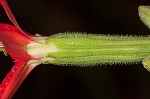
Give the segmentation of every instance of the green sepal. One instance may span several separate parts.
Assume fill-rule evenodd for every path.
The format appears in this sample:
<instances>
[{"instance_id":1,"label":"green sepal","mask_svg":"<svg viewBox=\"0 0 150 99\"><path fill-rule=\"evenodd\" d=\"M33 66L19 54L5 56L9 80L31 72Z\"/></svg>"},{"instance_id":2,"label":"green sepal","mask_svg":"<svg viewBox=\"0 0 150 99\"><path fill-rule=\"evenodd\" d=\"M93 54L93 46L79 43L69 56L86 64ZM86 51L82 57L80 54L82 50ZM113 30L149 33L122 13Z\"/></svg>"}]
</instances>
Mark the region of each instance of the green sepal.
<instances>
[{"instance_id":1,"label":"green sepal","mask_svg":"<svg viewBox=\"0 0 150 99\"><path fill-rule=\"evenodd\" d=\"M142 64L144 65L144 69L145 67L150 73L150 57L146 57L146 58L142 60Z\"/></svg>"},{"instance_id":2,"label":"green sepal","mask_svg":"<svg viewBox=\"0 0 150 99\"><path fill-rule=\"evenodd\" d=\"M139 9L139 16L142 22L149 28L150 28L150 6L139 6L138 11Z\"/></svg>"}]
</instances>

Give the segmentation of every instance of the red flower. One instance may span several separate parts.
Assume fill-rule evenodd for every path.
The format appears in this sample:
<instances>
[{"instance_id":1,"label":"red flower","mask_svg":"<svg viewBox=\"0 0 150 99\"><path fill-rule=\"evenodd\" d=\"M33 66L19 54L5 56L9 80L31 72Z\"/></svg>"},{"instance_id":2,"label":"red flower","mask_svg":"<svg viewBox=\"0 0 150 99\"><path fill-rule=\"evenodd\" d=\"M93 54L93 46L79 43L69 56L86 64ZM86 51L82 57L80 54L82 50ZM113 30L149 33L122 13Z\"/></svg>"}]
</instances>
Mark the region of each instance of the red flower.
<instances>
[{"instance_id":1,"label":"red flower","mask_svg":"<svg viewBox=\"0 0 150 99\"><path fill-rule=\"evenodd\" d=\"M44 43L43 45L42 42L45 41L45 38L41 39L44 41L37 41L39 40L35 38L35 40L30 37L31 35L27 33L20 28L11 11L8 5L7 4L6 0L0 0L0 3L4 9L7 15L11 21L14 25L14 26L8 24L2 23L0 23L0 47L4 47L3 48L7 54L8 54L14 59L15 63L15 64L10 71L6 76L0 85L0 99L11 99L11 98L18 88L23 81L33 68L39 64L47 61L51 61L54 59L52 58L48 58L46 57L48 53L53 51L57 51L57 49L53 46L47 45ZM41 43L38 43L39 42Z\"/></svg>"},{"instance_id":2,"label":"red flower","mask_svg":"<svg viewBox=\"0 0 150 99\"><path fill-rule=\"evenodd\" d=\"M0 24L0 41L4 47L5 51L13 58L16 63L15 64L7 75L4 79L0 85L0 99L10 99L28 74L37 64L35 63L33 64L29 61L32 60L36 60L39 58L36 58L28 54L26 50L26 46L31 43L35 41L22 30L21 29L17 23L5 0L0 0L1 5L2 5L6 12L8 17L12 21L15 26L14 26L7 24Z\"/></svg>"},{"instance_id":3,"label":"red flower","mask_svg":"<svg viewBox=\"0 0 150 99\"><path fill-rule=\"evenodd\" d=\"M20 30L15 27L8 24L0 24L0 40L4 46L4 48L9 55L14 59L16 63L7 75L3 81L0 86L0 91L1 99L7 99L12 96L21 83L27 75L32 68L28 66L27 62L30 60L36 59L35 58L27 54L26 49L25 51L25 46L30 43L34 41L29 37L22 35Z\"/></svg>"}]
</instances>

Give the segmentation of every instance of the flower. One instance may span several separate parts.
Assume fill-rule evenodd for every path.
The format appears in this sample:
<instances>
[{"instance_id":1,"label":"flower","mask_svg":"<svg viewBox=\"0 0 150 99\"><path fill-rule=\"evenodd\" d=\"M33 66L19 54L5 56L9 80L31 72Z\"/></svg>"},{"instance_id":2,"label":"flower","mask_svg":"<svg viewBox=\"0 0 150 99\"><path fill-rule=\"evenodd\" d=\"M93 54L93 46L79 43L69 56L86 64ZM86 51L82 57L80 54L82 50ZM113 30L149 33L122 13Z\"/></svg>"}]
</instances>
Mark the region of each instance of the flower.
<instances>
[{"instance_id":1,"label":"flower","mask_svg":"<svg viewBox=\"0 0 150 99\"><path fill-rule=\"evenodd\" d=\"M35 66L36 66L41 62L36 62L43 56L31 55L28 52L29 49L30 51L30 45L40 46L43 45L39 43L32 38L25 32L20 28L13 15L9 7L6 2L6 0L0 0L1 5L2 5L5 10L7 15L12 22L15 26L9 25L10 24L0 23L0 44L3 48L7 54L8 54L14 59L15 63L15 64L10 71L6 76L0 85L0 99L10 99L18 88L25 78Z\"/></svg>"},{"instance_id":2,"label":"flower","mask_svg":"<svg viewBox=\"0 0 150 99\"><path fill-rule=\"evenodd\" d=\"M6 52L13 58L16 63L4 79L0 86L0 94L2 98L1 99L7 99L12 96L21 83L28 74L33 68L33 66L30 66L28 63L28 61L33 60L38 60L38 58L36 58L28 54L26 50L26 46L32 42L34 42L28 35L28 37L21 34L21 31L17 28L8 24L0 24L0 40L3 45Z\"/></svg>"},{"instance_id":3,"label":"flower","mask_svg":"<svg viewBox=\"0 0 150 99\"><path fill-rule=\"evenodd\" d=\"M27 35L24 35L25 32L24 32L16 27L8 24L1 23L0 26L0 40L3 46L3 47L7 53L8 54L14 59L15 63L15 64L7 75L2 82L0 86L0 99L10 99L23 81L33 68L39 64L40 64L46 61L53 60L50 58L46 58L47 54L47 53L57 51L54 46L44 44L34 38L34 39ZM45 40L45 38L44 37L41 41ZM41 43L38 43L39 42Z\"/></svg>"}]
</instances>

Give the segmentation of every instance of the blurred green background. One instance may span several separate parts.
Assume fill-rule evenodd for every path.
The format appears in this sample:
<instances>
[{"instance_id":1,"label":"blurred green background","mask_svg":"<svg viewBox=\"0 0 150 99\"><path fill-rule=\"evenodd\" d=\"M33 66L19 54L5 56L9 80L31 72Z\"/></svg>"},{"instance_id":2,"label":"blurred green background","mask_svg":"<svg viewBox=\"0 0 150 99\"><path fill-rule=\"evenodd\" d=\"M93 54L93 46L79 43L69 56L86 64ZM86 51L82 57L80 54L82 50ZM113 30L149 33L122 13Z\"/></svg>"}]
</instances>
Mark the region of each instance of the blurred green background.
<instances>
[{"instance_id":1,"label":"blurred green background","mask_svg":"<svg viewBox=\"0 0 150 99\"><path fill-rule=\"evenodd\" d=\"M36 33L43 35L49 36L53 34L61 33L66 32L83 32L97 34L106 34L141 35L149 35L150 33L149 29L141 22L138 16L138 9L137 11L139 5L149 5L150 1L148 0L7 0L16 18L22 29L34 35ZM129 64L107 65L100 65L89 67L64 66L48 65L40 65L35 68L25 80L12 99L149 99L150 89L150 72L143 68L143 66L140 62L136 64ZM6 74L11 68L14 64L12 59L8 55L8 58L1 53L0 56L0 79L2 80ZM0 23L11 23L7 17L1 6L0 9Z\"/></svg>"}]
</instances>

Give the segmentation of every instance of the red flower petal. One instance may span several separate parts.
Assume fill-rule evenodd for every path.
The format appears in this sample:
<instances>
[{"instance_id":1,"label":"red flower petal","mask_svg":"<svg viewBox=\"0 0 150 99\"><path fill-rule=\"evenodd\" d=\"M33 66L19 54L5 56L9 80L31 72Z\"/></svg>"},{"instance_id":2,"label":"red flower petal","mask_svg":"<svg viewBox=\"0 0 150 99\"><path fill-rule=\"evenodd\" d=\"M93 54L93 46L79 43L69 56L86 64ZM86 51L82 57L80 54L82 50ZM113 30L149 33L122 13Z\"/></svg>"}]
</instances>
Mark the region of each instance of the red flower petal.
<instances>
[{"instance_id":1,"label":"red flower petal","mask_svg":"<svg viewBox=\"0 0 150 99\"><path fill-rule=\"evenodd\" d=\"M18 33L19 34L20 34L28 39L32 40L33 39L29 37L32 35L28 33L21 30L16 27L12 26L12 25L4 23L0 23L0 31L13 31Z\"/></svg>"},{"instance_id":2,"label":"red flower petal","mask_svg":"<svg viewBox=\"0 0 150 99\"><path fill-rule=\"evenodd\" d=\"M12 13L12 12L7 3L6 0L0 0L0 2L6 13L9 18L16 27L20 29L20 28L15 18Z\"/></svg>"},{"instance_id":3,"label":"red flower petal","mask_svg":"<svg viewBox=\"0 0 150 99\"><path fill-rule=\"evenodd\" d=\"M13 26L6 24L0 24L0 40L3 44L6 51L15 61L22 60L27 60L34 59L31 56L26 53L25 46L31 42L32 42L31 38L29 37L25 37L24 35L20 34L20 31L16 28Z\"/></svg>"},{"instance_id":4,"label":"red flower petal","mask_svg":"<svg viewBox=\"0 0 150 99\"><path fill-rule=\"evenodd\" d=\"M26 77L30 72L36 65L36 64L34 65L30 64L32 65L28 65L26 61L20 61L16 62L16 63L7 75L3 81L0 86L0 99L11 99L11 98L21 84L24 80Z\"/></svg>"}]
</instances>

